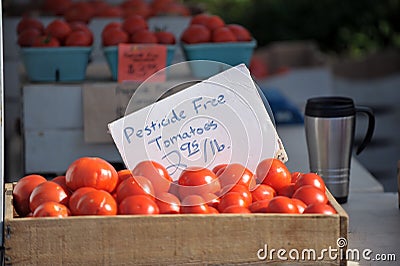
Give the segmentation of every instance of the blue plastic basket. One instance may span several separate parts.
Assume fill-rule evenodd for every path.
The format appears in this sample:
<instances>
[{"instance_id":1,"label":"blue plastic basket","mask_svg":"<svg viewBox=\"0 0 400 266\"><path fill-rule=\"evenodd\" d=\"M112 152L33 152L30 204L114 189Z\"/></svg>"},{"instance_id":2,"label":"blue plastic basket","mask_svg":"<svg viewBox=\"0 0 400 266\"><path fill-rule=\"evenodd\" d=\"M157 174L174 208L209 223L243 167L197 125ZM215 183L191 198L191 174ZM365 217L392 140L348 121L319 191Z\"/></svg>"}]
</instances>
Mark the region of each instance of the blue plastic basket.
<instances>
[{"instance_id":1,"label":"blue plastic basket","mask_svg":"<svg viewBox=\"0 0 400 266\"><path fill-rule=\"evenodd\" d=\"M103 50L111 72L113 81L118 79L118 46L107 46L109 47L104 47ZM174 57L175 49L175 45L166 45L167 47L167 53L166 66L168 66L171 64Z\"/></svg>"},{"instance_id":2,"label":"blue plastic basket","mask_svg":"<svg viewBox=\"0 0 400 266\"><path fill-rule=\"evenodd\" d=\"M237 42L215 43L187 44L182 43L182 47L186 60L192 61L195 60L206 60L220 62L231 66L235 66L243 63L249 66L252 55L254 50L257 45L257 41L253 39L252 41L248 42ZM191 66L193 75L197 77L203 77L201 78L212 76L226 69L221 69L216 65L215 69L209 66L207 67L203 67L202 64L194 64Z\"/></svg>"},{"instance_id":3,"label":"blue plastic basket","mask_svg":"<svg viewBox=\"0 0 400 266\"><path fill-rule=\"evenodd\" d=\"M33 48L21 48L21 55L29 80L40 82L55 82L59 81L64 82L74 82L83 81L86 76L86 70L89 60L92 47L54 47L46 48L41 47Z\"/></svg>"}]
</instances>

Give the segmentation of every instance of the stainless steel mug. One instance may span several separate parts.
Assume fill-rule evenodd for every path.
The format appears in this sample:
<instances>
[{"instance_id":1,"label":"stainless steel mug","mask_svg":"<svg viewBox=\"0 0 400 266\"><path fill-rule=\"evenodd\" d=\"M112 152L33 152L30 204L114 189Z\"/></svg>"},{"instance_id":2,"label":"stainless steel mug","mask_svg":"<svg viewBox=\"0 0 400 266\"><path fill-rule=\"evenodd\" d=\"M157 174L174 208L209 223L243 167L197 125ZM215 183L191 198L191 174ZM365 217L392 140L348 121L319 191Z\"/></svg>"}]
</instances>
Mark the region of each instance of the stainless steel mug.
<instances>
[{"instance_id":1,"label":"stainless steel mug","mask_svg":"<svg viewBox=\"0 0 400 266\"><path fill-rule=\"evenodd\" d=\"M367 145L370 141L372 137L375 125L375 119L372 111L369 107L356 106L351 98L327 96L329 97L323 97L311 98L307 100L305 111L305 117L304 121L309 160L310 172L318 173L324 180L327 187L339 203L343 203L347 202L349 191L349 180L352 151L355 131L356 113L360 112L368 115L368 128L364 139L358 148L356 154L359 154Z\"/></svg>"}]
</instances>

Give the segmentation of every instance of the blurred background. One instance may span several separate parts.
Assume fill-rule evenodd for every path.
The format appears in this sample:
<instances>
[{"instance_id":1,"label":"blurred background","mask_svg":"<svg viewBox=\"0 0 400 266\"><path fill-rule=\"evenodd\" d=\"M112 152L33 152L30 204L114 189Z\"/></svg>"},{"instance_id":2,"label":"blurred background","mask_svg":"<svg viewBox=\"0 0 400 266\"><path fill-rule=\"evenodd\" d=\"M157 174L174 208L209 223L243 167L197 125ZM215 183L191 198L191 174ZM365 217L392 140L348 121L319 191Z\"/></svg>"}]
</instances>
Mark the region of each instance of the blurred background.
<instances>
[{"instance_id":1,"label":"blurred background","mask_svg":"<svg viewBox=\"0 0 400 266\"><path fill-rule=\"evenodd\" d=\"M372 107L376 116L376 128L372 143L357 158L383 185L386 191L397 191L397 163L400 158L400 106L400 49L400 0L348 0L298 0L294 1L286 0L185 0L176 2L185 5L192 15L204 12L219 15L228 23L240 24L246 27L257 41L257 46L250 65L250 69L256 81L272 102L278 102L277 106L272 106L278 112L279 106L288 105L301 115L307 98L317 95L340 95L352 97L357 104ZM21 138L20 117L20 83L14 72L18 65L5 46L4 55L7 62L5 68L6 139L14 148L8 148L14 162L23 161L18 154L13 154L13 150L24 149L18 138ZM5 38L8 31L15 35L15 28L7 28L7 19L28 14L42 15L41 7L44 1L14 0L2 1ZM277 127L292 123L302 123L301 119L283 113L276 113ZM367 120L361 116L357 123L355 146L362 140ZM18 170L8 166L9 176L18 176ZM115 5L124 1L105 1Z\"/></svg>"}]
</instances>

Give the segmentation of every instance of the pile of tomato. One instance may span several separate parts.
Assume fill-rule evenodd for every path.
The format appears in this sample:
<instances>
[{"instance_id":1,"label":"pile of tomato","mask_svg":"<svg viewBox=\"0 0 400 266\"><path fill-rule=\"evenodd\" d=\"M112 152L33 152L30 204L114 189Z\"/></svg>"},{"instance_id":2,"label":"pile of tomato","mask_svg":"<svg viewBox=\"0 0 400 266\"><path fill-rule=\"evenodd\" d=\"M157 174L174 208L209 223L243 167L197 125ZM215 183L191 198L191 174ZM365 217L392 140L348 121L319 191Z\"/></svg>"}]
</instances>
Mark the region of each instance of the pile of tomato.
<instances>
[{"instance_id":1,"label":"pile of tomato","mask_svg":"<svg viewBox=\"0 0 400 266\"><path fill-rule=\"evenodd\" d=\"M123 20L122 22L110 22L103 28L101 36L103 46L112 46L117 45L121 43L129 43L152 44L164 44L169 45L176 44L175 35L171 32L167 31L164 29L156 29L155 31L151 31L146 20L142 16L138 15L131 15Z\"/></svg>"},{"instance_id":2,"label":"pile of tomato","mask_svg":"<svg viewBox=\"0 0 400 266\"><path fill-rule=\"evenodd\" d=\"M18 45L22 47L49 47L72 46L86 47L93 45L93 34L87 25L81 22L69 22L59 19L55 19L46 26L38 19L31 17L23 17L19 22L17 26L18 41Z\"/></svg>"},{"instance_id":3,"label":"pile of tomato","mask_svg":"<svg viewBox=\"0 0 400 266\"><path fill-rule=\"evenodd\" d=\"M292 214L311 213L334 214L335 210L328 201L325 185L321 177L314 173L308 173L290 172L282 162L276 159L265 159L258 164L255 174L243 165L236 163L218 165L212 169L191 166L182 171L178 179L174 182L163 165L154 161L146 160L139 163L131 171L126 169L117 171L110 163L101 158L95 157L82 157L73 162L68 168L65 175L56 177L51 180L46 180L43 176L34 174L25 176L15 184L13 192L13 203L16 211L20 217L65 217L73 215L145 215L168 214L205 214L228 213L288 213Z\"/></svg>"},{"instance_id":4,"label":"pile of tomato","mask_svg":"<svg viewBox=\"0 0 400 266\"><path fill-rule=\"evenodd\" d=\"M203 13L193 16L190 22L188 27L184 30L181 36L181 41L186 44L208 43L211 42L215 43L228 42L248 42L252 40L252 36L250 32L243 26L238 24L226 24L224 20L220 16Z\"/></svg>"}]
</instances>

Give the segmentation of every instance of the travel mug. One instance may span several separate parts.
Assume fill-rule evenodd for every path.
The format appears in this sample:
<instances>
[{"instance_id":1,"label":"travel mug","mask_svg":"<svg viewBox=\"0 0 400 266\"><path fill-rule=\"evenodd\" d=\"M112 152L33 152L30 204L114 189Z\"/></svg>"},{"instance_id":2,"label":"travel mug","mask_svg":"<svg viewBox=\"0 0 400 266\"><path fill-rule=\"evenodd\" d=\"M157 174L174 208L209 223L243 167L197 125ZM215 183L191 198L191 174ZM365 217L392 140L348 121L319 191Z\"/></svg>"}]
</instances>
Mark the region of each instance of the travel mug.
<instances>
[{"instance_id":1,"label":"travel mug","mask_svg":"<svg viewBox=\"0 0 400 266\"><path fill-rule=\"evenodd\" d=\"M309 160L310 172L314 172L320 175L323 179L327 187L338 202L343 203L347 202L349 191L349 180L352 151L355 131L356 113L360 112L368 115L368 128L364 139L358 148L356 154L359 154L367 145L370 141L372 137L375 125L375 119L372 111L369 107L356 106L351 98L327 96L308 99L306 104L304 121Z\"/></svg>"}]
</instances>

